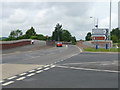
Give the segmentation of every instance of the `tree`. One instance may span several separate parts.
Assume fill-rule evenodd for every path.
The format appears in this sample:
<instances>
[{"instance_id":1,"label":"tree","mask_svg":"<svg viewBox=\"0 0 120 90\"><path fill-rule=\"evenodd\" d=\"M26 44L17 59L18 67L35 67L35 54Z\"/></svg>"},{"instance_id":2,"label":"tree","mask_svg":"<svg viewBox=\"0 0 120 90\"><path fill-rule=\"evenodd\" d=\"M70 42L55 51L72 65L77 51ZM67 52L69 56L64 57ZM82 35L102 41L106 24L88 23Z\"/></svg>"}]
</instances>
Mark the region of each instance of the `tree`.
<instances>
[{"instance_id":1,"label":"tree","mask_svg":"<svg viewBox=\"0 0 120 90\"><path fill-rule=\"evenodd\" d=\"M72 38L72 37L69 31L67 30L63 30L62 33L62 40L65 41L70 42Z\"/></svg>"},{"instance_id":2,"label":"tree","mask_svg":"<svg viewBox=\"0 0 120 90\"><path fill-rule=\"evenodd\" d=\"M71 43L75 45L76 44L76 40L75 36L71 38L73 39L71 41L73 42Z\"/></svg>"},{"instance_id":3,"label":"tree","mask_svg":"<svg viewBox=\"0 0 120 90\"><path fill-rule=\"evenodd\" d=\"M28 39L32 36L36 36L36 33L34 28L32 27L26 31L25 35L26 39Z\"/></svg>"},{"instance_id":4,"label":"tree","mask_svg":"<svg viewBox=\"0 0 120 90\"><path fill-rule=\"evenodd\" d=\"M62 41L62 25L59 24L59 22L56 26L54 31L53 32L52 36L52 40L58 41Z\"/></svg>"},{"instance_id":5,"label":"tree","mask_svg":"<svg viewBox=\"0 0 120 90\"><path fill-rule=\"evenodd\" d=\"M118 41L118 37L116 35L112 35L111 38L114 43L117 43Z\"/></svg>"},{"instance_id":6,"label":"tree","mask_svg":"<svg viewBox=\"0 0 120 90\"><path fill-rule=\"evenodd\" d=\"M91 32L88 32L86 37L85 38L86 42L87 41L93 40L91 38Z\"/></svg>"},{"instance_id":7,"label":"tree","mask_svg":"<svg viewBox=\"0 0 120 90\"><path fill-rule=\"evenodd\" d=\"M11 30L9 37L10 38L20 38L18 37L22 36L23 32L22 34L22 30L18 30L20 29L12 31Z\"/></svg>"},{"instance_id":8,"label":"tree","mask_svg":"<svg viewBox=\"0 0 120 90\"><path fill-rule=\"evenodd\" d=\"M41 34L38 34L36 35L38 40L46 40L46 37L45 36Z\"/></svg>"},{"instance_id":9,"label":"tree","mask_svg":"<svg viewBox=\"0 0 120 90\"><path fill-rule=\"evenodd\" d=\"M111 36L110 34L111 38L112 41L118 43L116 42L120 42L120 32L119 28L114 28L116 29L112 29L111 33L110 31Z\"/></svg>"}]
</instances>

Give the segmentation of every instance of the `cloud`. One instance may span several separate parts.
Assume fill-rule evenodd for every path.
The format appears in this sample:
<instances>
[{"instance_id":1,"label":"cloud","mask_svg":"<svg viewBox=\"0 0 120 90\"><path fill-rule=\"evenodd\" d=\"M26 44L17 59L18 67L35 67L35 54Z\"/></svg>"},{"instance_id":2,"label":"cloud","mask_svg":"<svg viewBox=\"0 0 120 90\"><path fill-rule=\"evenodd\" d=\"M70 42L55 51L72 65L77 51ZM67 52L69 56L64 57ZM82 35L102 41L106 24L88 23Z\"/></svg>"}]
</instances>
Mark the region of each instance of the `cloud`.
<instances>
[{"instance_id":1,"label":"cloud","mask_svg":"<svg viewBox=\"0 0 120 90\"><path fill-rule=\"evenodd\" d=\"M2 18L2 28L4 32L3 31L3 36L8 36L11 30L21 29L24 33L32 26L34 27L37 33L40 33L46 35L52 35L52 31L53 31L56 24L59 23L63 25L63 28L68 30L73 34L71 35L76 36L77 39L84 39L87 32L91 31L93 27L93 20L89 18L91 17L89 16L97 16L94 14L98 13L97 9L102 9L98 11L101 12L102 12L103 8L101 8L103 4L102 3L98 3L99 8L97 8L95 3L91 2L60 2L62 3L56 2L4 2L3 5L3 15L1 19L0 17L0 21ZM104 27L107 26L108 20L108 15L99 15L103 17L99 17L99 24ZM114 15L114 19L116 19L116 14L117 16L116 12ZM106 6L106 4L103 5ZM106 8L105 10L107 10Z\"/></svg>"},{"instance_id":2,"label":"cloud","mask_svg":"<svg viewBox=\"0 0 120 90\"><path fill-rule=\"evenodd\" d=\"M8 19L8 23L15 24L17 24L20 23L18 24L25 23L27 15L25 11L20 9L15 9L14 13L10 15L10 17Z\"/></svg>"}]
</instances>

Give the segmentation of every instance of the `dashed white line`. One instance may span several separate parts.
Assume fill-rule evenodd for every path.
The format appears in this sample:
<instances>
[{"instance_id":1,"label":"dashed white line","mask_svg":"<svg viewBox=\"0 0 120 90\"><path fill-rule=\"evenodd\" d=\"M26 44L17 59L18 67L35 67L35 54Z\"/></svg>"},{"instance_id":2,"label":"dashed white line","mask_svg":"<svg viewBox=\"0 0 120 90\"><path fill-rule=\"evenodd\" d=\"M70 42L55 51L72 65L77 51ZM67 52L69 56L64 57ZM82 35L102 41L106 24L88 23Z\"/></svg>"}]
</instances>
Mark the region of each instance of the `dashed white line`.
<instances>
[{"instance_id":1,"label":"dashed white line","mask_svg":"<svg viewBox=\"0 0 120 90\"><path fill-rule=\"evenodd\" d=\"M41 67L39 68L36 69L39 70L43 68Z\"/></svg>"},{"instance_id":2,"label":"dashed white line","mask_svg":"<svg viewBox=\"0 0 120 90\"><path fill-rule=\"evenodd\" d=\"M8 82L1 85L4 86L14 83L14 81L10 81Z\"/></svg>"},{"instance_id":3,"label":"dashed white line","mask_svg":"<svg viewBox=\"0 0 120 90\"><path fill-rule=\"evenodd\" d=\"M52 65L51 68L55 67L55 65Z\"/></svg>"},{"instance_id":4,"label":"dashed white line","mask_svg":"<svg viewBox=\"0 0 120 90\"><path fill-rule=\"evenodd\" d=\"M39 73L44 71L42 70L38 71L35 73Z\"/></svg>"},{"instance_id":5,"label":"dashed white line","mask_svg":"<svg viewBox=\"0 0 120 90\"><path fill-rule=\"evenodd\" d=\"M19 76L25 75L28 73L23 73L18 75L21 75Z\"/></svg>"},{"instance_id":6,"label":"dashed white line","mask_svg":"<svg viewBox=\"0 0 120 90\"><path fill-rule=\"evenodd\" d=\"M36 70L30 70L32 71L27 71L30 72L34 72Z\"/></svg>"},{"instance_id":7,"label":"dashed white line","mask_svg":"<svg viewBox=\"0 0 120 90\"><path fill-rule=\"evenodd\" d=\"M15 80L22 80L26 78L27 77L21 77L17 79Z\"/></svg>"},{"instance_id":8,"label":"dashed white line","mask_svg":"<svg viewBox=\"0 0 120 90\"><path fill-rule=\"evenodd\" d=\"M43 70L47 70L51 68L46 68Z\"/></svg>"},{"instance_id":9,"label":"dashed white line","mask_svg":"<svg viewBox=\"0 0 120 90\"><path fill-rule=\"evenodd\" d=\"M36 74L34 73L30 73L32 74L28 74L27 76L32 76Z\"/></svg>"},{"instance_id":10,"label":"dashed white line","mask_svg":"<svg viewBox=\"0 0 120 90\"><path fill-rule=\"evenodd\" d=\"M4 80L0 81L0 83L5 82L3 81Z\"/></svg>"},{"instance_id":11,"label":"dashed white line","mask_svg":"<svg viewBox=\"0 0 120 90\"><path fill-rule=\"evenodd\" d=\"M43 67L47 67L51 65L46 65Z\"/></svg>"},{"instance_id":12,"label":"dashed white line","mask_svg":"<svg viewBox=\"0 0 120 90\"><path fill-rule=\"evenodd\" d=\"M9 78L7 79L10 80L16 78L18 76L14 76Z\"/></svg>"}]
</instances>

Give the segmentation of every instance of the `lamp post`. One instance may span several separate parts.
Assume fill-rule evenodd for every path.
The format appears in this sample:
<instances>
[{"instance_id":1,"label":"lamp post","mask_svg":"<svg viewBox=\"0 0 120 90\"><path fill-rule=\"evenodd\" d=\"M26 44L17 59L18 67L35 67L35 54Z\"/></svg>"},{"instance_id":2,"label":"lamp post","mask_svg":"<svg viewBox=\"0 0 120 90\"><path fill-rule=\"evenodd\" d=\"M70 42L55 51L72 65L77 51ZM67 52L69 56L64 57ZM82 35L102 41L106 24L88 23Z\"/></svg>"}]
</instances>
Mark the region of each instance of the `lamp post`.
<instances>
[{"instance_id":1,"label":"lamp post","mask_svg":"<svg viewBox=\"0 0 120 90\"><path fill-rule=\"evenodd\" d=\"M111 26L111 0L110 1L110 10L109 23L109 27L108 36L108 40L110 40L110 36Z\"/></svg>"},{"instance_id":2,"label":"lamp post","mask_svg":"<svg viewBox=\"0 0 120 90\"><path fill-rule=\"evenodd\" d=\"M97 30L98 28L98 18L93 17L89 17L94 19L94 26L93 24L94 28L93 26L94 30L96 26ZM97 24L96 25L96 23L97 23Z\"/></svg>"}]
</instances>

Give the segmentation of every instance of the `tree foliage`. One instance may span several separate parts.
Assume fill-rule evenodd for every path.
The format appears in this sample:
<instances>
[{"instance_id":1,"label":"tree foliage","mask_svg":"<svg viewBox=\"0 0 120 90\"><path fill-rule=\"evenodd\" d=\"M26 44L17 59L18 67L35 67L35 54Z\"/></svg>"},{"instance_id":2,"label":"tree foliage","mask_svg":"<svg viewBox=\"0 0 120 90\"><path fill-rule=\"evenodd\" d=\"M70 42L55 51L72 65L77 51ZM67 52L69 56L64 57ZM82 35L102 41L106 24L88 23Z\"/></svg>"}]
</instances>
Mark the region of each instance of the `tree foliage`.
<instances>
[{"instance_id":1,"label":"tree foliage","mask_svg":"<svg viewBox=\"0 0 120 90\"><path fill-rule=\"evenodd\" d=\"M23 32L22 34L22 30L18 30L20 29L12 31L11 30L9 37L12 38L17 38L21 36L22 36Z\"/></svg>"},{"instance_id":2,"label":"tree foliage","mask_svg":"<svg viewBox=\"0 0 120 90\"><path fill-rule=\"evenodd\" d=\"M114 28L116 29L111 29L113 30L109 33L111 34L110 37L111 35L111 40L115 43L116 43L120 42L120 32L119 28Z\"/></svg>"},{"instance_id":3,"label":"tree foliage","mask_svg":"<svg viewBox=\"0 0 120 90\"><path fill-rule=\"evenodd\" d=\"M60 25L59 22L56 26L54 32L53 30L52 40L58 41L62 41L62 25Z\"/></svg>"},{"instance_id":4,"label":"tree foliage","mask_svg":"<svg viewBox=\"0 0 120 90\"><path fill-rule=\"evenodd\" d=\"M93 40L91 38L91 32L88 32L86 37L85 38L86 42L87 41Z\"/></svg>"},{"instance_id":5,"label":"tree foliage","mask_svg":"<svg viewBox=\"0 0 120 90\"><path fill-rule=\"evenodd\" d=\"M26 39L30 39L31 36L36 36L36 33L34 28L32 27L26 31L25 36Z\"/></svg>"},{"instance_id":6,"label":"tree foliage","mask_svg":"<svg viewBox=\"0 0 120 90\"><path fill-rule=\"evenodd\" d=\"M71 34L68 30L62 29L62 25L61 25L58 23L55 28L55 29L52 34L52 40L56 41L60 41L71 42L75 43L76 42L76 38L74 36L73 38Z\"/></svg>"}]
</instances>

